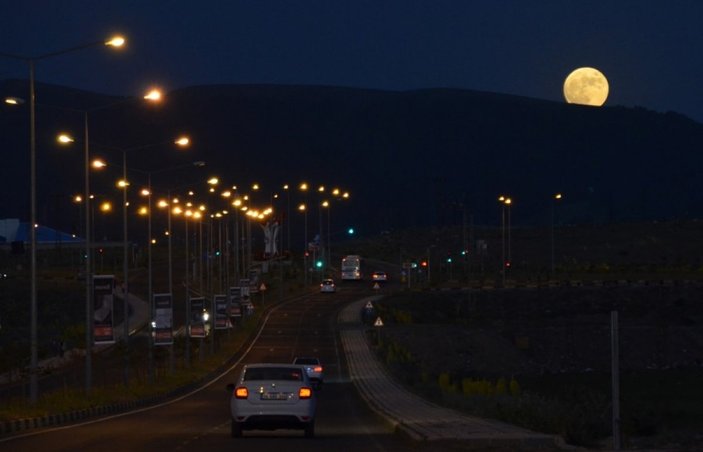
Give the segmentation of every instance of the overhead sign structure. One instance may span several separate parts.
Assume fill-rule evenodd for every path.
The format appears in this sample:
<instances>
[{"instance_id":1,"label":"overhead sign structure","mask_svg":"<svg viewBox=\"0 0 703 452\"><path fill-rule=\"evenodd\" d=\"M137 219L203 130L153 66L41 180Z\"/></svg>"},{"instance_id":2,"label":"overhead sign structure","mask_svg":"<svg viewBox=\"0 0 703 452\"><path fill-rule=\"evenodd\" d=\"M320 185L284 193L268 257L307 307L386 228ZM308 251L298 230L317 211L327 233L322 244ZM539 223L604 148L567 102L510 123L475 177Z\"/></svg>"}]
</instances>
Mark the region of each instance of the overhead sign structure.
<instances>
[{"instance_id":1,"label":"overhead sign structure","mask_svg":"<svg viewBox=\"0 0 703 452\"><path fill-rule=\"evenodd\" d=\"M196 298L190 298L190 337L197 338L203 338L206 336L205 331L205 322L203 318L203 314L205 305L205 299L201 296Z\"/></svg>"},{"instance_id":2,"label":"overhead sign structure","mask_svg":"<svg viewBox=\"0 0 703 452\"><path fill-rule=\"evenodd\" d=\"M113 314L114 294L115 281L113 275L93 275L93 301L94 305L93 316L93 330L94 344L110 344L115 343L114 318Z\"/></svg>"},{"instance_id":3,"label":"overhead sign structure","mask_svg":"<svg viewBox=\"0 0 703 452\"><path fill-rule=\"evenodd\" d=\"M172 294L168 293L162 293L160 294L154 294L153 297L155 311L154 324L154 345L173 345L173 313Z\"/></svg>"}]
</instances>

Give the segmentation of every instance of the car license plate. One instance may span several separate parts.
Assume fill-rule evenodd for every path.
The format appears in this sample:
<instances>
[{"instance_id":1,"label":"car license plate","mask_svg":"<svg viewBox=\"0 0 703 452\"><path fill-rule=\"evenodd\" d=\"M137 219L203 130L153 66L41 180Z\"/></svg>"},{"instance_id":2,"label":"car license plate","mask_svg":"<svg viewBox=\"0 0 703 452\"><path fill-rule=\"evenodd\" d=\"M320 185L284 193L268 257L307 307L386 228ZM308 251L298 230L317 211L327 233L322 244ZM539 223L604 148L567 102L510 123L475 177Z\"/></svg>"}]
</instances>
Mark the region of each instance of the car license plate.
<instances>
[{"instance_id":1,"label":"car license plate","mask_svg":"<svg viewBox=\"0 0 703 452\"><path fill-rule=\"evenodd\" d=\"M265 393L261 394L261 400L287 400L288 398L288 393L280 392L267 392L269 393Z\"/></svg>"}]
</instances>

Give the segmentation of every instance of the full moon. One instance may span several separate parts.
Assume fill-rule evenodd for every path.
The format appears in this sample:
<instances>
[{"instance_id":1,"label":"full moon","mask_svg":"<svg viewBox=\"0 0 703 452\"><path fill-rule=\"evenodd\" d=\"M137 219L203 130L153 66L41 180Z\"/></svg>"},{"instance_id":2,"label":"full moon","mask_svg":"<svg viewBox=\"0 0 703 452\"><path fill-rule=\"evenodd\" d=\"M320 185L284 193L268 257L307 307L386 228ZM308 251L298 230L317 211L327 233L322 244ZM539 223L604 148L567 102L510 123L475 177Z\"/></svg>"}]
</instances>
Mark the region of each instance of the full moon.
<instances>
[{"instance_id":1,"label":"full moon","mask_svg":"<svg viewBox=\"0 0 703 452\"><path fill-rule=\"evenodd\" d=\"M607 79L601 72L596 69L588 67L581 67L571 72L566 78L563 85L563 91L565 99L568 103L593 106L602 106L608 97L609 87Z\"/></svg>"}]
</instances>

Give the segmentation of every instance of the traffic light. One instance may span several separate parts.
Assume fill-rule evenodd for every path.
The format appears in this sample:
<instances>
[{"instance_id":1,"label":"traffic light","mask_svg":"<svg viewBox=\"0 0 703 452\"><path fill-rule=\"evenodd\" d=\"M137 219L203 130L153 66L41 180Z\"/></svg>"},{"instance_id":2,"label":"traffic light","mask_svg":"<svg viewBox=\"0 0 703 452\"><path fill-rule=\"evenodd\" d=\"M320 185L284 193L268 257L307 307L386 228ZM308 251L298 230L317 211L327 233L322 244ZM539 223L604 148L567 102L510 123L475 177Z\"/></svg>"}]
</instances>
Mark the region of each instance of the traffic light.
<instances>
[{"instance_id":1,"label":"traffic light","mask_svg":"<svg viewBox=\"0 0 703 452\"><path fill-rule=\"evenodd\" d=\"M450 256L448 256L446 260L447 263L452 263L452 257Z\"/></svg>"},{"instance_id":2,"label":"traffic light","mask_svg":"<svg viewBox=\"0 0 703 452\"><path fill-rule=\"evenodd\" d=\"M348 228L347 232L349 235L353 235L355 233L355 229L353 227L349 227L351 228Z\"/></svg>"},{"instance_id":3,"label":"traffic light","mask_svg":"<svg viewBox=\"0 0 703 452\"><path fill-rule=\"evenodd\" d=\"M505 268L510 268L511 266L511 262L508 260L506 260L504 266L505 264Z\"/></svg>"},{"instance_id":4,"label":"traffic light","mask_svg":"<svg viewBox=\"0 0 703 452\"><path fill-rule=\"evenodd\" d=\"M427 267L428 265L427 261L423 260L420 265L423 267Z\"/></svg>"},{"instance_id":5,"label":"traffic light","mask_svg":"<svg viewBox=\"0 0 703 452\"><path fill-rule=\"evenodd\" d=\"M318 268L322 268L323 264L322 260L317 260L315 264L316 267Z\"/></svg>"}]
</instances>

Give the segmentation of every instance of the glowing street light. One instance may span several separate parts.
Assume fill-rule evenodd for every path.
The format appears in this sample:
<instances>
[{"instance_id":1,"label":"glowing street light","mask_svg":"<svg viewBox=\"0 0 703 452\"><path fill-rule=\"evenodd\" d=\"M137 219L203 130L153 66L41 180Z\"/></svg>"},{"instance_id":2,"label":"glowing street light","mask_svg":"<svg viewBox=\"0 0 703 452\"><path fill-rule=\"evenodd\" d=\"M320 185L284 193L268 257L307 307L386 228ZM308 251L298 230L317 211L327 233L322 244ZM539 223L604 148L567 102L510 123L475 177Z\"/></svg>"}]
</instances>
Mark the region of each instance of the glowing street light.
<instances>
[{"instance_id":1,"label":"glowing street light","mask_svg":"<svg viewBox=\"0 0 703 452\"><path fill-rule=\"evenodd\" d=\"M30 134L30 226L29 230L30 240L30 278L31 282L30 297L30 376L29 393L30 403L36 404L38 396L38 361L37 316L37 270L36 253L37 245L35 224L37 224L36 203L36 131L35 102L35 62L104 44L109 46L120 47L125 44L125 39L120 36L115 36L109 39L93 42L36 56L28 56L5 53L0 53L0 57L23 61L28 64L29 70ZM12 99L8 98L11 105L18 105L22 103L16 98ZM86 273L86 281L89 281L90 274ZM86 337L89 338L90 331L86 331ZM90 202L86 199L86 205Z\"/></svg>"}]
</instances>

